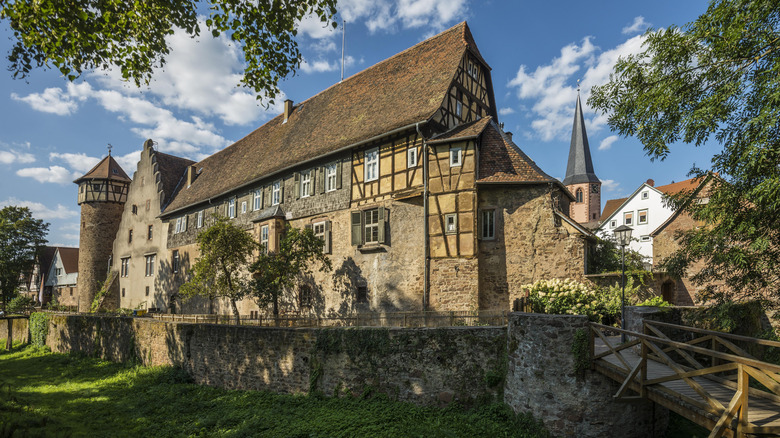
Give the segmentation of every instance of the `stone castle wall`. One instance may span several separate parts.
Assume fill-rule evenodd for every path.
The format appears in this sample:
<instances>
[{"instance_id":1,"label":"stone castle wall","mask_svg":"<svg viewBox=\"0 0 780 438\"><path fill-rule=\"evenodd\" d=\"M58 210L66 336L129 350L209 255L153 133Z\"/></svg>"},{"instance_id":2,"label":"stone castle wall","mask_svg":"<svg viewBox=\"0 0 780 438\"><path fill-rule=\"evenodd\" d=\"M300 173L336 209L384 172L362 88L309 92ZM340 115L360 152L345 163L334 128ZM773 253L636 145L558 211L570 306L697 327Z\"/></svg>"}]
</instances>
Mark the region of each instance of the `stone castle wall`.
<instances>
[{"instance_id":1,"label":"stone castle wall","mask_svg":"<svg viewBox=\"0 0 780 438\"><path fill-rule=\"evenodd\" d=\"M29 322L27 317L4 317L0 319L0 340L7 341L9 337L9 331L13 342L29 342ZM1 344L5 347L5 341Z\"/></svg>"},{"instance_id":2,"label":"stone castle wall","mask_svg":"<svg viewBox=\"0 0 780 438\"><path fill-rule=\"evenodd\" d=\"M639 437L659 436L665 428L668 412L647 402L629 404L612 401L619 384L590 370L575 373L572 349L576 331L587 329L587 318L579 316L545 315L513 313L508 327L395 328L276 328L164 322L146 318L114 318L50 314L47 344L54 352L78 352L115 361L135 360L145 366L170 365L183 367L197 383L236 389L266 390L284 393L307 393L316 390L328 395L360 395L368 388L384 393L395 399L430 405L446 405L453 401L468 404L493 400L504 401L517 412L528 412L541 419L554 436L600 437L604 436Z\"/></svg>"},{"instance_id":3,"label":"stone castle wall","mask_svg":"<svg viewBox=\"0 0 780 438\"><path fill-rule=\"evenodd\" d=\"M81 225L79 241L79 273L77 284L79 298L78 302L80 311L88 311L93 299L101 284L106 279L109 259L112 253L113 243L117 233L124 206L124 204L99 202L91 203L86 202L81 204ZM104 308L117 308L119 304L119 298L117 294L112 294L104 299Z\"/></svg>"}]
</instances>

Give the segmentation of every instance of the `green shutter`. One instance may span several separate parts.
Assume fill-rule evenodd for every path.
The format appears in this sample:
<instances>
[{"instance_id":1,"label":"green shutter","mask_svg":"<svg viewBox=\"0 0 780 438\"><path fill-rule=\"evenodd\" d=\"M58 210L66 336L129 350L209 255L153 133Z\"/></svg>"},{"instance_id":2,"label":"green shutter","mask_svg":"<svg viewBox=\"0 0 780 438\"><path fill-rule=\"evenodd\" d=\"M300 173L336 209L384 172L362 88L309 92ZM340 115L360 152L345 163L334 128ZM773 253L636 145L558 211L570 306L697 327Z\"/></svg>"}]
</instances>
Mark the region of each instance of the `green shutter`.
<instances>
[{"instance_id":1,"label":"green shutter","mask_svg":"<svg viewBox=\"0 0 780 438\"><path fill-rule=\"evenodd\" d=\"M327 167L321 167L317 168L318 172L317 173L317 188L318 186L321 194L325 193L325 188L326 190L325 183L325 179L326 171Z\"/></svg>"},{"instance_id":2,"label":"green shutter","mask_svg":"<svg viewBox=\"0 0 780 438\"><path fill-rule=\"evenodd\" d=\"M280 182L280 202L278 203L282 204L284 201L284 187L285 183L284 179L281 179Z\"/></svg>"},{"instance_id":3,"label":"green shutter","mask_svg":"<svg viewBox=\"0 0 780 438\"><path fill-rule=\"evenodd\" d=\"M295 199L300 199L300 174L299 172L295 172L294 177L294 185Z\"/></svg>"},{"instance_id":4,"label":"green shutter","mask_svg":"<svg viewBox=\"0 0 780 438\"><path fill-rule=\"evenodd\" d=\"M378 207L378 243L385 244L385 221L386 213L384 207Z\"/></svg>"},{"instance_id":5,"label":"green shutter","mask_svg":"<svg viewBox=\"0 0 780 438\"><path fill-rule=\"evenodd\" d=\"M342 168L343 164L340 160L337 162L336 183L336 188L341 190L342 186Z\"/></svg>"},{"instance_id":6,"label":"green shutter","mask_svg":"<svg viewBox=\"0 0 780 438\"><path fill-rule=\"evenodd\" d=\"M324 253L326 254L330 254L331 252L331 223L329 220L325 222L324 245Z\"/></svg>"},{"instance_id":7,"label":"green shutter","mask_svg":"<svg viewBox=\"0 0 780 438\"><path fill-rule=\"evenodd\" d=\"M352 211L351 214L351 223L352 241L352 245L361 245L363 242L362 215L362 211Z\"/></svg>"}]
</instances>

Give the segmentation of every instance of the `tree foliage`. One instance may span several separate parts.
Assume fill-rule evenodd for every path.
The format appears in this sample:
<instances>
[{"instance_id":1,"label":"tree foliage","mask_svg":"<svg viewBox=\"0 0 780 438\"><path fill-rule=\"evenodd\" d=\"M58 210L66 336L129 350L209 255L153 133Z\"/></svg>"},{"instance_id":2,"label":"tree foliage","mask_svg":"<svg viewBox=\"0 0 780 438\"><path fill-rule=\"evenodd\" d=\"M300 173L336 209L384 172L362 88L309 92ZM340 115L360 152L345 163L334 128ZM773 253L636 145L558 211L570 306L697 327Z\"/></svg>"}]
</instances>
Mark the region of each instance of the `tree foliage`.
<instances>
[{"instance_id":1,"label":"tree foliage","mask_svg":"<svg viewBox=\"0 0 780 438\"><path fill-rule=\"evenodd\" d=\"M210 299L225 298L230 301L236 324L240 324L240 320L236 302L248 296L250 292L249 275L248 270L254 251L259 247L250 234L233 224L226 217L218 217L214 224L198 234L197 241L200 255L193 266L192 270L193 274L192 278L180 287L179 292L186 298L197 296L204 296Z\"/></svg>"},{"instance_id":2,"label":"tree foliage","mask_svg":"<svg viewBox=\"0 0 780 438\"><path fill-rule=\"evenodd\" d=\"M336 0L302 0L291 2L264 0L253 2L238 0L158 0L136 1L112 0L81 0L65 2L57 0L7 0L0 3L0 19L7 20L13 32L13 46L8 56L13 76L24 78L35 68L54 67L72 82L85 71L118 67L123 78L138 85L149 82L154 68L162 66L171 49L166 38L179 28L193 38L201 35L198 13L208 7L207 30L214 37L225 34L244 52L245 70L242 84L272 99L278 93L278 80L295 72L301 58L295 39L298 21L312 13L326 25L337 26L331 20L335 13Z\"/></svg>"},{"instance_id":3,"label":"tree foliage","mask_svg":"<svg viewBox=\"0 0 780 438\"><path fill-rule=\"evenodd\" d=\"M780 291L780 153L780 11L777 0L714 0L699 18L681 28L674 26L658 31L648 30L642 53L621 58L607 84L594 88L589 103L594 107L608 113L610 127L624 136L637 136L650 158L665 159L670 153L670 144L681 141L699 146L714 138L724 148L713 158L710 169L693 168L690 174L701 177L718 173L720 177L711 179L707 195L697 202L687 202L692 193L683 193L671 200L674 207L686 209L702 226L680 235L681 249L663 263L663 267L676 276L692 275L694 282L708 285L706 291L722 298L731 298ZM704 269L692 273L693 262L703 262Z\"/></svg>"},{"instance_id":4,"label":"tree foliage","mask_svg":"<svg viewBox=\"0 0 780 438\"><path fill-rule=\"evenodd\" d=\"M41 220L33 218L32 214L27 207L7 206L0 210L0 293L2 297L2 307L5 311L7 301L14 297L21 280L30 275L34 266L35 258L41 248L46 242L46 236L49 224Z\"/></svg>"},{"instance_id":5,"label":"tree foliage","mask_svg":"<svg viewBox=\"0 0 780 438\"><path fill-rule=\"evenodd\" d=\"M323 252L324 242L309 229L301 230L288 226L280 239L278 250L274 252L266 251L260 254L251 269L254 276L252 283L252 294L260 307L265 307L272 303L274 318L279 316L279 301L284 291L293 287L297 278L311 273L311 267L319 261L320 271L326 271L331 269L331 261Z\"/></svg>"},{"instance_id":6,"label":"tree foliage","mask_svg":"<svg viewBox=\"0 0 780 438\"><path fill-rule=\"evenodd\" d=\"M608 236L604 238L598 238L588 259L588 273L593 274L615 272L621 272L621 250L615 241L613 236ZM626 247L624 264L626 272L645 271L644 263L645 257L637 251Z\"/></svg>"}]
</instances>

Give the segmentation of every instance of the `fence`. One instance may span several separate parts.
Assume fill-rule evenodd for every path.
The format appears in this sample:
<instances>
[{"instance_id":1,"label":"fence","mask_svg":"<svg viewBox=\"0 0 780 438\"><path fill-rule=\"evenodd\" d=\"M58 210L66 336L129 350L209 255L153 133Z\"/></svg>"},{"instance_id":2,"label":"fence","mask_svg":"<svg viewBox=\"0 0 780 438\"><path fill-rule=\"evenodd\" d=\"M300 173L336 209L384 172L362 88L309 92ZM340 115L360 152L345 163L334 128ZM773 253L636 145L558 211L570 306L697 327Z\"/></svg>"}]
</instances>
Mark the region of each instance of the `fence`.
<instances>
[{"instance_id":1,"label":"fence","mask_svg":"<svg viewBox=\"0 0 780 438\"><path fill-rule=\"evenodd\" d=\"M506 325L508 320L508 311L460 311L438 312L429 311L427 312L404 312L356 314L343 317L298 316L262 317L250 315L240 315L240 320L242 325L278 327L394 327L437 327L460 326L487 326ZM150 314L151 317L159 320L195 323L228 324L236 324L234 315Z\"/></svg>"}]
</instances>

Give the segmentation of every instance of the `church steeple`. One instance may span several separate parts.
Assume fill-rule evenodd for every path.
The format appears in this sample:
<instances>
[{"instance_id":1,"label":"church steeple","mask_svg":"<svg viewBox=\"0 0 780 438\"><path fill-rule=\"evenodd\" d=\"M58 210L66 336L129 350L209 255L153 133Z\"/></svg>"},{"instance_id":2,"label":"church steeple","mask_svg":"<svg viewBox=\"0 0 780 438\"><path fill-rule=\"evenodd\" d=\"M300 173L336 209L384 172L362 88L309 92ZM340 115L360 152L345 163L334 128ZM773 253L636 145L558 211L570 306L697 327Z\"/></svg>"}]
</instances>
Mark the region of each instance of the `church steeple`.
<instances>
[{"instance_id":1,"label":"church steeple","mask_svg":"<svg viewBox=\"0 0 780 438\"><path fill-rule=\"evenodd\" d=\"M566 174L563 183L575 197L575 202L570 205L570 218L582 223L599 221L601 208L600 193L601 182L595 174L592 161L578 87L578 92L575 111Z\"/></svg>"},{"instance_id":2,"label":"church steeple","mask_svg":"<svg viewBox=\"0 0 780 438\"><path fill-rule=\"evenodd\" d=\"M600 182L594 171L589 146L584 120L580 96L578 91L568 160L566 175L563 184L566 185L590 182Z\"/></svg>"}]
</instances>

